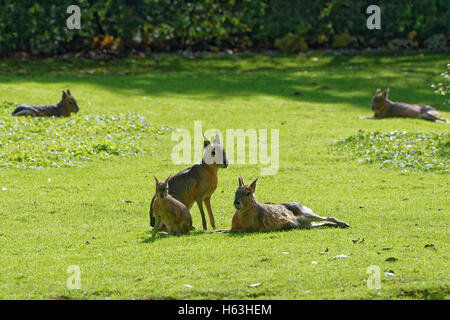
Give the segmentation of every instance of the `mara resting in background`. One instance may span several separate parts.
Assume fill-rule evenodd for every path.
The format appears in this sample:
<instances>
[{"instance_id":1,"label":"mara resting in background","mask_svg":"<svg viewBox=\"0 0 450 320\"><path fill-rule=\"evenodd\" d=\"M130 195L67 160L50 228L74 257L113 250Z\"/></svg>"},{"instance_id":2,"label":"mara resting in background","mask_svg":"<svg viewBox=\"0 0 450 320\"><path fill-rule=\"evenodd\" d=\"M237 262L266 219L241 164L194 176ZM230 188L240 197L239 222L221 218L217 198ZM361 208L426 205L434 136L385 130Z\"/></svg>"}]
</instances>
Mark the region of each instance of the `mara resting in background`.
<instances>
[{"instance_id":1,"label":"mara resting in background","mask_svg":"<svg viewBox=\"0 0 450 320\"><path fill-rule=\"evenodd\" d=\"M69 117L73 113L77 113L79 110L76 100L72 96L69 90L66 91L68 92L62 91L62 97L60 102L56 104L52 105L37 105L23 104L17 107L12 114L14 116L21 116L44 117L53 117L51 116L60 117Z\"/></svg>"},{"instance_id":2,"label":"mara resting in background","mask_svg":"<svg viewBox=\"0 0 450 320\"><path fill-rule=\"evenodd\" d=\"M244 184L242 177L239 177L239 186L235 194L234 204L236 211L232 219L232 225L230 230L222 230L217 232L262 232L293 229L298 228L309 228L325 226L346 228L350 225L333 217L322 217L314 214L312 210L298 203L293 202L276 205L261 204L255 199L254 194L256 188L257 178L248 186Z\"/></svg>"},{"instance_id":3,"label":"mara resting in background","mask_svg":"<svg viewBox=\"0 0 450 320\"><path fill-rule=\"evenodd\" d=\"M207 225L203 208L203 202L208 212L210 222L212 229L216 228L210 201L211 197L216 189L218 183L218 179L217 175L219 168L227 168L228 162L225 152L220 142L220 138L217 134L212 144L205 136L204 139L204 154L201 162L181 171L168 179L169 194L182 203L190 210L195 202L197 204L201 214L203 229L207 230ZM153 207L156 195L152 199L150 207L150 225L155 227L155 220Z\"/></svg>"},{"instance_id":4,"label":"mara resting in background","mask_svg":"<svg viewBox=\"0 0 450 320\"><path fill-rule=\"evenodd\" d=\"M178 235L189 234L192 226L192 219L188 208L182 203L171 196L168 191L168 181L170 176L164 181L160 181L154 176L156 183L156 197L153 204L153 207L155 218L154 232L158 232L162 227L164 223L170 235Z\"/></svg>"},{"instance_id":5,"label":"mara resting in background","mask_svg":"<svg viewBox=\"0 0 450 320\"><path fill-rule=\"evenodd\" d=\"M372 104L371 108L374 113L374 117L362 117L365 119L379 119L393 117L418 118L433 121L443 121L448 123L448 120L440 117L436 109L428 105L418 104L411 104L399 102L394 102L388 99L389 89L388 87L383 93L380 89L377 89L375 94L372 100Z\"/></svg>"}]
</instances>

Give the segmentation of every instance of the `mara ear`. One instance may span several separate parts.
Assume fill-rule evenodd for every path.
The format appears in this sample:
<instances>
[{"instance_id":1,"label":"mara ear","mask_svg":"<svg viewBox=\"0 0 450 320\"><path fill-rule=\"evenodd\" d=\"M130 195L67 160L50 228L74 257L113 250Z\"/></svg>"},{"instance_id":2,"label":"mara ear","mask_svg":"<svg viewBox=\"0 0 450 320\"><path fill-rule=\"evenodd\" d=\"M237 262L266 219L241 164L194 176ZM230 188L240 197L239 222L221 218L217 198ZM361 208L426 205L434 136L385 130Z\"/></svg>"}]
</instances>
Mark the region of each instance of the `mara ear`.
<instances>
[{"instance_id":1,"label":"mara ear","mask_svg":"<svg viewBox=\"0 0 450 320\"><path fill-rule=\"evenodd\" d=\"M380 88L377 88L376 93L377 94L381 94L381 92L382 92Z\"/></svg>"},{"instance_id":2,"label":"mara ear","mask_svg":"<svg viewBox=\"0 0 450 320\"><path fill-rule=\"evenodd\" d=\"M205 148L212 143L206 138L204 134L203 135L204 148Z\"/></svg>"},{"instance_id":3,"label":"mara ear","mask_svg":"<svg viewBox=\"0 0 450 320\"><path fill-rule=\"evenodd\" d=\"M167 176L169 177L163 182L167 185L169 181L169 180L171 177L171 175Z\"/></svg>"},{"instance_id":4,"label":"mara ear","mask_svg":"<svg viewBox=\"0 0 450 320\"><path fill-rule=\"evenodd\" d=\"M388 89L387 87L383 93L383 96L386 100L388 97L389 91L389 87Z\"/></svg>"},{"instance_id":5,"label":"mara ear","mask_svg":"<svg viewBox=\"0 0 450 320\"><path fill-rule=\"evenodd\" d=\"M213 144L217 144L219 145L221 144L220 140L220 136L217 134L216 134L214 139Z\"/></svg>"},{"instance_id":6,"label":"mara ear","mask_svg":"<svg viewBox=\"0 0 450 320\"><path fill-rule=\"evenodd\" d=\"M67 94L63 89L62 93L62 97L63 99L67 97Z\"/></svg>"},{"instance_id":7,"label":"mara ear","mask_svg":"<svg viewBox=\"0 0 450 320\"><path fill-rule=\"evenodd\" d=\"M245 185L243 181L242 175L241 177L240 175L238 179L239 185L239 187L241 187Z\"/></svg>"},{"instance_id":8,"label":"mara ear","mask_svg":"<svg viewBox=\"0 0 450 320\"><path fill-rule=\"evenodd\" d=\"M252 191L252 193L255 193L256 189L256 185L259 178L257 178L251 183L250 187Z\"/></svg>"},{"instance_id":9,"label":"mara ear","mask_svg":"<svg viewBox=\"0 0 450 320\"><path fill-rule=\"evenodd\" d=\"M159 181L155 175L153 173L154 180L155 178L156 183L159 183Z\"/></svg>"},{"instance_id":10,"label":"mara ear","mask_svg":"<svg viewBox=\"0 0 450 320\"><path fill-rule=\"evenodd\" d=\"M69 96L71 96L70 90L68 88L67 91L66 91Z\"/></svg>"}]
</instances>

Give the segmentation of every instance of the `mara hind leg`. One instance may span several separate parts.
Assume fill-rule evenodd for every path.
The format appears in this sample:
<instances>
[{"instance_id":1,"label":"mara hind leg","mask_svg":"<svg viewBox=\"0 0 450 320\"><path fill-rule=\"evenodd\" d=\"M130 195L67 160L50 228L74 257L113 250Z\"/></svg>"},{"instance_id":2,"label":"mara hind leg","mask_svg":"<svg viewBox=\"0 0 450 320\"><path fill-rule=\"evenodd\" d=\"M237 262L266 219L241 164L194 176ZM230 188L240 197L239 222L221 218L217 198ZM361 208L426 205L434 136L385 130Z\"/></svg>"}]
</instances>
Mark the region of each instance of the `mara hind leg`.
<instances>
[{"instance_id":1,"label":"mara hind leg","mask_svg":"<svg viewBox=\"0 0 450 320\"><path fill-rule=\"evenodd\" d=\"M421 119L433 121L442 121L446 123L450 122L447 119L443 118L440 117L437 111L433 110L428 110L420 115L419 118Z\"/></svg>"},{"instance_id":2,"label":"mara hind leg","mask_svg":"<svg viewBox=\"0 0 450 320\"><path fill-rule=\"evenodd\" d=\"M370 116L360 116L359 119L377 119L377 120L381 119L380 117Z\"/></svg>"},{"instance_id":3,"label":"mara hind leg","mask_svg":"<svg viewBox=\"0 0 450 320\"><path fill-rule=\"evenodd\" d=\"M333 227L348 228L349 224L345 222L339 220L333 217L322 217L315 214L306 214L297 218L297 221L300 227L308 228L323 227L323 226L328 227ZM314 223L316 222L321 222L319 223Z\"/></svg>"},{"instance_id":4,"label":"mara hind leg","mask_svg":"<svg viewBox=\"0 0 450 320\"><path fill-rule=\"evenodd\" d=\"M333 217L322 217L316 214L310 209L300 204L296 203L283 203L282 205L286 207L289 210L296 216L296 220L300 228L308 228L326 226L331 226L336 227L347 228L350 226L345 222L341 221ZM313 222L321 222L323 223L316 224Z\"/></svg>"}]
</instances>

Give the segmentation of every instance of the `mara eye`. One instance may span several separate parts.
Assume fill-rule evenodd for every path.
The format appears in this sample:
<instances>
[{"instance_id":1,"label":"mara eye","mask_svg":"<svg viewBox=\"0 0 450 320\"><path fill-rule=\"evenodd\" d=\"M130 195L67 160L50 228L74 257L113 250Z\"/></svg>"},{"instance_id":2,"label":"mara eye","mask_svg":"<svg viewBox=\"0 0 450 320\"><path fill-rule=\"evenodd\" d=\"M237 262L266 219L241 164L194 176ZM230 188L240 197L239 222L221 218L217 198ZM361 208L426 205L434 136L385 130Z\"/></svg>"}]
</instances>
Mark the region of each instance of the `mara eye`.
<instances>
[{"instance_id":1,"label":"mara eye","mask_svg":"<svg viewBox=\"0 0 450 320\"><path fill-rule=\"evenodd\" d=\"M247 192L247 196L250 196L251 193L249 192Z\"/></svg>"},{"instance_id":2,"label":"mara eye","mask_svg":"<svg viewBox=\"0 0 450 320\"><path fill-rule=\"evenodd\" d=\"M212 151L211 154L213 156L215 156L215 151Z\"/></svg>"}]
</instances>

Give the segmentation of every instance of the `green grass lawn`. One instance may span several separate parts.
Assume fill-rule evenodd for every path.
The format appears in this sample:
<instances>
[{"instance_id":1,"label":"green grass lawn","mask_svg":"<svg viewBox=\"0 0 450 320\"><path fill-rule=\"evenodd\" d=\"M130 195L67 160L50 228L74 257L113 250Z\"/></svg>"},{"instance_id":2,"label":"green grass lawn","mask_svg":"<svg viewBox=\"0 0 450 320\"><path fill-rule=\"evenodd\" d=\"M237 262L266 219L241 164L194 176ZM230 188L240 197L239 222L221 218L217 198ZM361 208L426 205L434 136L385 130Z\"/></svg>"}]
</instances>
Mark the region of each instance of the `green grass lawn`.
<instances>
[{"instance_id":1,"label":"green grass lawn","mask_svg":"<svg viewBox=\"0 0 450 320\"><path fill-rule=\"evenodd\" d=\"M334 146L333 142L356 134L359 130L384 132L401 131L449 135L450 125L412 119L360 120L359 116L372 116L369 104L376 89L390 87L390 99L435 106L443 117L450 118L450 106L443 104L444 98L433 93L430 83L437 80L448 62L448 55L398 56L231 56L207 56L195 59L168 56L95 62L81 60L65 61L44 60L24 62L8 60L0 61L0 126L5 130L16 126L10 138L0 137L0 240L0 298L7 299L330 299L441 299L450 297L449 240L449 173L444 170L405 170L395 167L382 167L376 162L366 163ZM170 130L127 129L106 143L108 152L92 153L82 151L106 138L107 130L130 125L128 112L144 119L154 128L193 129L194 121L202 121L203 129L280 129L280 166L277 175L260 177L261 164L232 165L219 171L219 185L211 201L218 229L229 228L234 211L233 201L240 174L247 183L260 175L255 197L261 202L297 201L313 209L317 214L336 217L351 224L349 229L297 230L259 234L212 234L201 231L201 219L196 205L191 210L196 231L184 237L151 236L148 209L154 190L153 172L161 179L187 166L172 164L171 151L177 142L171 140ZM77 100L81 112L68 119L9 119L16 103L56 103L67 87ZM79 265L81 272L81 290L67 289L69 265ZM368 266L379 266L381 273L381 289L369 289L366 283ZM53 149L51 141L69 148L57 161L45 161L47 151ZM24 168L33 161L24 157L33 148L43 169ZM110 118L100 133L86 116ZM135 143L138 152L120 146ZM35 132L29 134L22 127L28 124ZM385 277L386 272L395 273L394 277ZM75 121L68 129L66 121ZM343 254L348 258L333 258Z\"/></svg>"}]
</instances>

